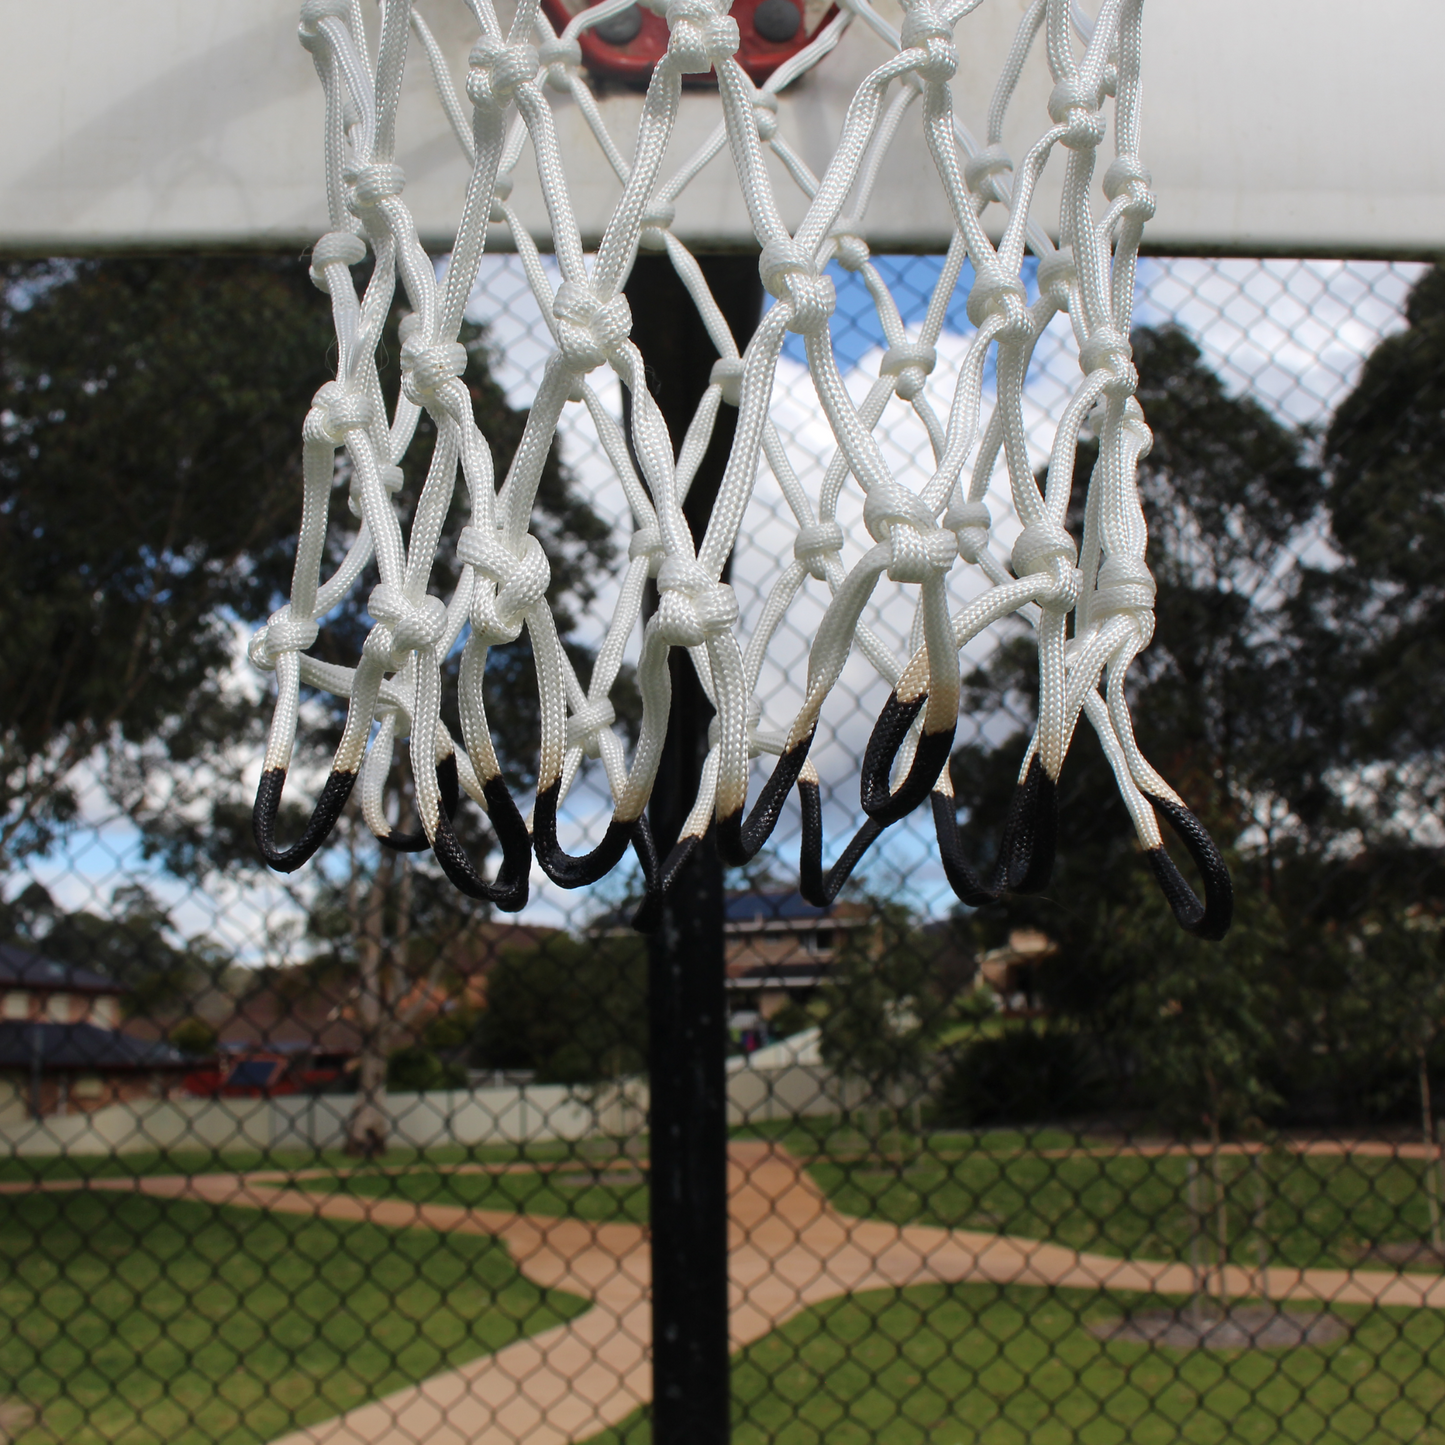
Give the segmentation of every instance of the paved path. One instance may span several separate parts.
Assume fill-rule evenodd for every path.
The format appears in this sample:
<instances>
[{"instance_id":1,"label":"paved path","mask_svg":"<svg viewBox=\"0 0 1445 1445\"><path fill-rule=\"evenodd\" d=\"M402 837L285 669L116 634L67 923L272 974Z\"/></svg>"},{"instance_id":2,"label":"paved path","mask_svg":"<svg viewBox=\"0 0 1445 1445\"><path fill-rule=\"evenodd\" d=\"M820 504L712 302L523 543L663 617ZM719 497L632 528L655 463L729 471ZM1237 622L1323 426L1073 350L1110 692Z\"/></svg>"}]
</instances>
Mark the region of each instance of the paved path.
<instances>
[{"instance_id":1,"label":"paved path","mask_svg":"<svg viewBox=\"0 0 1445 1445\"><path fill-rule=\"evenodd\" d=\"M647 1237L644 1228L290 1188L273 1173L64 1181L67 1187L126 1189L158 1196L440 1232L460 1230L504 1241L523 1275L540 1286L578 1294L593 1306L573 1320L283 1439L279 1445L568 1445L620 1422L650 1398ZM1187 1264L1113 1257L1020 1237L851 1218L836 1211L796 1159L767 1142L734 1142L730 1147L731 1338L735 1349L757 1340L815 1304L857 1291L934 1283L984 1282L1189 1295L1196 1286ZM1445 1276L1372 1270L1270 1268L1262 1272L1233 1266L1225 1268L1221 1289L1232 1297L1445 1309Z\"/></svg>"}]
</instances>

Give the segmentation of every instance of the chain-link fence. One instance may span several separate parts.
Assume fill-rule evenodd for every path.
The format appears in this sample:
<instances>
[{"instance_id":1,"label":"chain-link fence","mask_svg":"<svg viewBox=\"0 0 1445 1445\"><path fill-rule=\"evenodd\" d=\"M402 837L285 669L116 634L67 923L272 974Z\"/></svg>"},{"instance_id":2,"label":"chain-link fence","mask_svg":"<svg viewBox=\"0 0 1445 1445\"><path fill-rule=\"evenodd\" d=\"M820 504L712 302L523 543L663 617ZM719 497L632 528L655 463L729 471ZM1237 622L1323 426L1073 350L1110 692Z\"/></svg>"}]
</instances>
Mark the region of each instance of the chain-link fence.
<instances>
[{"instance_id":1,"label":"chain-link fence","mask_svg":"<svg viewBox=\"0 0 1445 1445\"><path fill-rule=\"evenodd\" d=\"M1059 862L1048 890L974 912L954 903L924 809L887 832L830 909L799 896L795 810L754 865L726 877L733 1438L739 1442L1432 1440L1445 1433L1445 1181L1432 1096L1445 1062L1439 811L1445 593L1436 566L1445 457L1445 282L1425 263L1149 258L1140 267L1135 354L1154 445L1142 468L1160 620L1136 690L1140 740L1229 852L1240 904L1230 939L1209 947L1178 933L1147 875L1103 758L1080 738L1062 785ZM351 810L309 870L269 876L252 857L245 817L258 766L263 688L244 665L244 636L285 584L300 408L324 374L327 314L293 260L192 258L11 266L1 335L7 392L0 471L4 831L0 934L0 1438L39 1442L542 1442L650 1439L646 946L628 924L642 885L633 873L567 894L540 877L518 918L460 900L426 854L381 850ZM570 409L541 496L559 609L580 666L601 643L626 557L628 506L584 410ZM953 775L963 839L981 863L992 856L1033 718L1025 628L971 645ZM473 299L472 397L504 464L551 343L517 261L494 257ZM888 687L854 658L814 745L831 858L859 825L858 765ZM793 548L783 495L765 477L731 565L742 610L757 612ZM815 493L833 442L790 336L772 412L806 488ZM874 377L885 342L860 277L839 272L833 344L855 395ZM526 643L498 650L492 710L510 778L531 781ZM1025 399L1039 466L1078 364L1062 317L1038 346ZM758 689L770 717L798 708L822 592L792 609ZM559 824L564 847L599 838L611 807L601 770L583 775ZM906 324L922 317L941 259L878 258ZM878 434L891 467L924 475L928 436L905 409ZM969 337L965 276L941 338L933 384L950 389ZM885 582L864 620L906 653L912 605ZM1006 494L993 495L998 541L1014 536ZM223 480L255 505L212 505ZM399 777L388 800L406 829L408 797ZM322 742L337 719L310 702Z\"/></svg>"}]
</instances>

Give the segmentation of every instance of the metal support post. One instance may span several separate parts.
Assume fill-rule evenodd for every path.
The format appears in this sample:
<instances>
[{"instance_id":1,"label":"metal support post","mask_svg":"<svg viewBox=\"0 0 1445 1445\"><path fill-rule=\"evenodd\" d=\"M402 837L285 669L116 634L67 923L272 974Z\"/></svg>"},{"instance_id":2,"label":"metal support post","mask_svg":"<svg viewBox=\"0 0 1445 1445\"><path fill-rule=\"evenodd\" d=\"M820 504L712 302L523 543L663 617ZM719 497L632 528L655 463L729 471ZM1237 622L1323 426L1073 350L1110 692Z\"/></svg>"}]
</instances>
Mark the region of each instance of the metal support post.
<instances>
[{"instance_id":1,"label":"metal support post","mask_svg":"<svg viewBox=\"0 0 1445 1445\"><path fill-rule=\"evenodd\" d=\"M650 1184L655 1445L726 1445L730 1434L725 1056L724 899L722 866L710 836L679 876L649 943L650 1115ZM633 338L645 358L649 387L664 414L676 451L708 382L716 353L688 294L665 256L639 256L626 288L634 318ZM695 796L708 747L707 730L713 712L686 653L679 650L671 658L672 705L664 754L649 809L658 846L664 853L676 839ZM702 257L703 272L741 347L746 344L761 313L762 293L755 256ZM737 413L725 406L683 510L696 543L704 534L733 437Z\"/></svg>"}]
</instances>

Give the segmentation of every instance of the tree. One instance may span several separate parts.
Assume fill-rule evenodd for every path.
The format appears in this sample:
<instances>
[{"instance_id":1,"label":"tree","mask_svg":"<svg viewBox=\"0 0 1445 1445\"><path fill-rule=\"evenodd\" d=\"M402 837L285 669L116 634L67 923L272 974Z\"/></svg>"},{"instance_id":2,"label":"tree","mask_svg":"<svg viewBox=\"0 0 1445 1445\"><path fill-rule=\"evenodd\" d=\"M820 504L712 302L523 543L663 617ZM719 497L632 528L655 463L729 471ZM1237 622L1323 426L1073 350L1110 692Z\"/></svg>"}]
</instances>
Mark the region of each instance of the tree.
<instances>
[{"instance_id":1,"label":"tree","mask_svg":"<svg viewBox=\"0 0 1445 1445\"><path fill-rule=\"evenodd\" d=\"M575 939L560 934L529 949L505 951L487 981L486 1007L481 1016L473 1047L473 1060L481 1068L534 1070L540 1082L588 1083L642 1072L647 1063L647 962L645 941L636 935Z\"/></svg>"},{"instance_id":2,"label":"tree","mask_svg":"<svg viewBox=\"0 0 1445 1445\"><path fill-rule=\"evenodd\" d=\"M39 952L52 961L84 968L108 976L129 990L124 1001L128 1014L158 1022L176 1018L207 988L223 989L235 962L217 942L201 933L177 945L172 916L142 884L123 884L112 891L108 916L85 910L70 912L58 907L44 886L33 882L9 904L0 905L0 939Z\"/></svg>"},{"instance_id":3,"label":"tree","mask_svg":"<svg viewBox=\"0 0 1445 1445\"><path fill-rule=\"evenodd\" d=\"M1438 708L1445 588L1424 556L1445 512L1440 476L1445 454L1445 282L1431 270L1409 298L1407 331L1384 340L1326 430L1294 432L1247 398L1231 397L1182 332L1141 330L1133 336L1142 401L1155 441L1139 472L1158 592L1156 637L1135 668L1131 700L1141 746L1191 803L1229 855L1238 898L1236 931L1220 949L1203 949L1177 931L1140 873L1131 828L1089 729L1081 728L1062 781L1059 861L1052 886L1038 898L1012 898L977 915L986 938L1030 922L1061 945L1039 977L1045 1003L1099 1040L1123 1095L1218 1129L1274 1109L1334 1118L1401 1107L1413 1084L1385 1020L1399 1013L1371 1003L1359 964L1388 919L1439 915L1445 899L1433 810L1442 794ZM1002 746L961 748L951 764L967 837L985 857L1004 815L1035 708L1029 640L1022 636L968 682L973 707L1024 723ZM1076 516L1093 449L1081 448L1074 503ZM1419 1007L1415 983L1403 983L1398 1005ZM1335 554L1318 546L1327 528ZM1185 986L1207 979L1207 996Z\"/></svg>"},{"instance_id":4,"label":"tree","mask_svg":"<svg viewBox=\"0 0 1445 1445\"><path fill-rule=\"evenodd\" d=\"M0 610L8 620L0 645L0 865L47 846L76 813L74 769L98 750L122 743L159 742L169 759L185 764L207 735L236 724L222 681L233 657L233 619L263 617L285 581L299 478L298 407L326 378L327 316L311 304L302 267L268 258L241 260L175 258L10 263L0 297Z\"/></svg>"},{"instance_id":5,"label":"tree","mask_svg":"<svg viewBox=\"0 0 1445 1445\"><path fill-rule=\"evenodd\" d=\"M77 769L84 762L139 828L149 857L172 873L195 881L256 868L244 777L264 738L268 699L238 666L237 626L255 627L288 591L300 489L300 425L308 399L330 375L331 313L295 258L185 258L12 263L0 307L0 609L14 621L0 641L0 867L47 847L78 818ZM430 861L378 849L351 809L324 856L288 886L309 914L343 903L366 1038L358 1116L382 1089L396 982L413 968L418 902L440 896ZM533 525L551 564L550 600L564 636L614 553L608 525L579 493L554 452L542 475ZM498 755L514 785L532 781L537 717L530 647L523 641L491 651L486 687ZM469 327L467 383L499 477L505 475L525 424L491 377L483 332ZM358 596L326 624L313 653L330 662L354 663L369 624ZM294 774L322 762L335 742L343 712L333 698L310 700ZM333 567L355 534L344 461L337 470L328 548ZM424 417L404 465L403 528L427 464L433 428ZM400 386L396 311L383 348L383 389L393 397ZM411 824L404 766L389 779L388 808L404 830ZM463 808L456 829L478 856L490 840L478 810ZM455 902L433 908L425 927L458 929L465 912ZM456 577L447 557L434 572L434 590L448 592ZM588 658L572 648L585 680Z\"/></svg>"},{"instance_id":6,"label":"tree","mask_svg":"<svg viewBox=\"0 0 1445 1445\"><path fill-rule=\"evenodd\" d=\"M844 1077L860 1080L866 1087L865 1109L871 1109L875 1120L873 1149L881 1148L882 1116L886 1109L897 1113L899 1086L922 1083L934 1042L950 998L938 992L940 949L938 941L923 934L905 908L877 900L869 925L849 930L821 996L820 1052L824 1063Z\"/></svg>"},{"instance_id":7,"label":"tree","mask_svg":"<svg viewBox=\"0 0 1445 1445\"><path fill-rule=\"evenodd\" d=\"M1089 727L1081 725L1060 784L1060 852L1051 886L1039 897L1012 897L977 916L984 935L998 942L1020 925L1039 927L1060 945L1038 973L1042 1001L1097 1038L1120 1091L1212 1130L1258 1113L1273 1095L1264 1036L1270 994L1259 973L1289 938L1320 927L1321 843L1343 812L1326 785L1334 754L1322 725L1301 703L1312 693L1313 643L1295 627L1301 541L1318 522L1326 483L1309 458L1310 439L1283 426L1251 399L1230 396L1182 331L1140 329L1133 337L1142 404L1155 439L1138 477L1150 532L1149 563L1158 584L1156 634L1131 674L1131 704L1141 747L1197 812L1230 856L1240 902L1232 940L1210 949L1181 934L1140 866L1132 826ZM1022 634L968 681L967 706L1023 723L1002 745L962 747L951 762L965 836L984 858L995 846L1035 714L1031 640ZM1072 500L1076 527L1095 448L1081 446ZM1185 986L1195 977L1210 981L1207 995Z\"/></svg>"},{"instance_id":8,"label":"tree","mask_svg":"<svg viewBox=\"0 0 1445 1445\"><path fill-rule=\"evenodd\" d=\"M1374 777L1376 825L1397 830L1440 810L1445 787L1445 580L1438 562L1445 542L1445 268L1427 269L1406 302L1407 329L1384 339L1369 357L1356 387L1340 406L1326 433L1323 446L1331 540L1344 561L1312 578L1310 619L1334 645L1335 669L1327 693L1338 698L1340 764L1355 768L1370 761L1383 767Z\"/></svg>"}]
</instances>

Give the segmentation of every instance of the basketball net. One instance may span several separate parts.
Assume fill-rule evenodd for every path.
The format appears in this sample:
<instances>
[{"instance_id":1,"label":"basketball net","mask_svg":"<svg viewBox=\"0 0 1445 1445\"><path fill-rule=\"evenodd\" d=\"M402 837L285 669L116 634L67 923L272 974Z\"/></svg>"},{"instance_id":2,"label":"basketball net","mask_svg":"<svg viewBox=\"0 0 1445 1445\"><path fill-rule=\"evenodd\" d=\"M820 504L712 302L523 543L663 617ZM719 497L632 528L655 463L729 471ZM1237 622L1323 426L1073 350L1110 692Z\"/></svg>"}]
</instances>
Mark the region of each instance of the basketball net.
<instances>
[{"instance_id":1,"label":"basketball net","mask_svg":"<svg viewBox=\"0 0 1445 1445\"><path fill-rule=\"evenodd\" d=\"M1056 781L1081 716L1097 733L1149 861L1180 924L1203 937L1220 938L1230 923L1229 877L1207 833L1137 747L1125 695L1128 667L1152 637L1154 594L1135 467L1150 445L1128 344L1138 249L1154 201L1139 151L1141 0L1105 0L1095 21L1065 0L1033 0L999 76L982 147L954 115L955 29L982 0L905 0L898 30L865 0L851 0L759 88L735 60L740 35L724 0L645 0L670 27L629 147L610 136L581 68L580 32L624 11L632 0L605 0L554 33L535 0L521 0L505 33L489 0L467 0L479 29L462 104L424 20L401 0L383 4L376 54L368 53L358 0L304 0L299 34L322 80L329 231L315 246L310 274L334 310L338 374L317 393L304 424L304 495L291 598L250 642L252 661L277 675L278 696L256 807L256 840L271 866L292 871L316 852L360 777L363 816L384 844L431 848L458 889L512 911L526 902L531 856L563 888L596 882L634 847L654 906L682 860L711 827L725 862L743 864L766 843L794 786L803 805L802 892L828 903L872 840L930 797L946 874L968 904L1043 886L1053 860ZM565 407L585 406L633 512L628 566L585 689L569 660L547 601L549 563L529 526L543 468ZM1039 712L996 865L986 880L963 856L947 766L960 706L960 648L1015 615L1033 625L1039 657ZM491 227L506 227L554 341L510 469L498 479L465 384L460 327ZM906 114L914 107L955 229L922 325L909 334L866 243L870 197ZM639 249L666 253L696 305L719 357L678 457L646 381L623 288ZM471 173L449 266L441 280L418 240L393 150L402 75L410 43L418 44ZM751 220L770 306L741 355L695 259L670 228L679 196L724 149ZM892 688L862 761L863 830L825 871L819 779L807 755L829 697L855 648ZM677 847L659 859L644 817L668 726L671 649L685 647L716 713L700 789ZM854 25L876 36L879 62L853 95L831 163L815 176L779 128L777 94L825 57ZM535 659L541 715L538 781L529 824L502 779L482 694L488 648L516 641L525 627ZM793 553L749 631L723 574L762 467L773 473L796 523ZM274 823L299 724L301 685L348 698L345 727L315 813L294 846L277 846ZM817 495L805 492L768 410L786 333L798 333L836 448ZM1078 344L1081 378L1058 420L1043 487L1028 461L1023 384L1036 341L1057 312L1067 312ZM571 203L548 91L575 102L623 191L589 264ZM859 404L845 388L830 339L834 261L866 282L887 341L877 380ZM793 718L764 718L756 687L770 643L804 589L821 589L828 606L811 647L804 700ZM606 834L585 856L562 851L556 819L585 757L601 760L614 806ZM1040 137L1017 164L1002 147L1004 119L1026 61L1041 44L1054 84ZM928 432L934 470L920 490L903 485L887 465L874 433L894 397L911 407ZM735 438L704 538L696 548L681 509L722 405L738 408ZM686 76L715 72L718 124L673 175L662 174ZM320 621L360 584L374 623L353 669L308 657ZM966 312L975 329L950 397L929 394L939 335L965 260L973 267ZM643 717L629 760L610 698L651 577L659 602L643 626L637 674ZM338 450L345 450L360 530L338 570L320 578ZM551 223L556 286L509 198L524 151L533 159ZM397 837L382 804L396 739L407 737L424 837ZM862 614L884 576L917 595L909 652L890 647ZM502 852L495 879L481 876L450 825L462 790L486 810ZM436 426L434 451L405 537L392 499L422 410ZM412 312L401 328L402 391L388 411L376 357L399 280ZM1080 540L1064 528L1081 430L1087 420L1099 442ZM1006 559L997 552L985 497L1001 454L1021 532ZM1047 164L1064 168L1057 248L1030 210ZM770 150L808 202L796 231L784 226L765 159ZM629 389L632 449L589 378L605 366ZM1202 904L1162 847L1161 816L1190 851L1205 884ZM459 647L459 741L440 718L443 662ZM461 577L448 601L427 591L440 547L453 548ZM836 510L844 487L861 489L866 537L845 538ZM980 573L986 590L956 608L948 584L964 568ZM471 517L457 537L442 537L460 475ZM750 761L776 759L754 807L746 807ZM349 270L371 252L376 264L361 296ZM992 205L1006 217L996 244L981 221ZM997 398L985 408L984 367L993 356ZM1023 281L1027 253L1038 259L1033 300ZM1114 157L1097 154L1111 128Z\"/></svg>"}]
</instances>

